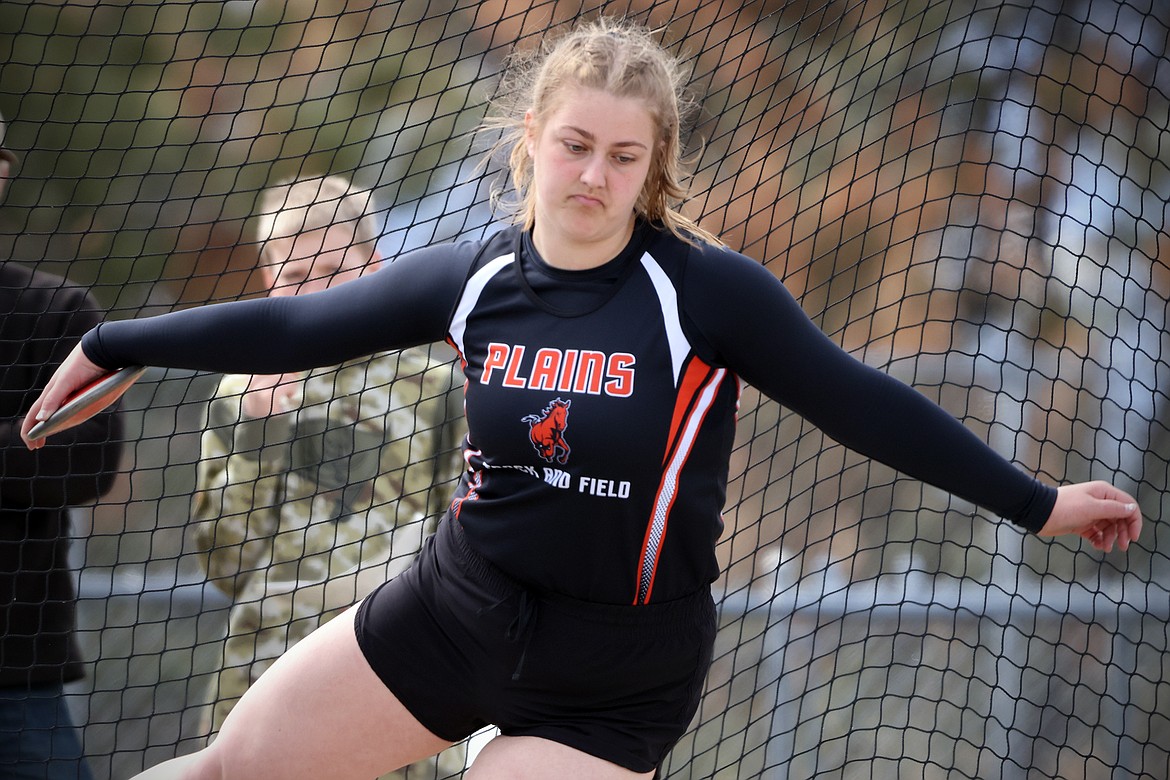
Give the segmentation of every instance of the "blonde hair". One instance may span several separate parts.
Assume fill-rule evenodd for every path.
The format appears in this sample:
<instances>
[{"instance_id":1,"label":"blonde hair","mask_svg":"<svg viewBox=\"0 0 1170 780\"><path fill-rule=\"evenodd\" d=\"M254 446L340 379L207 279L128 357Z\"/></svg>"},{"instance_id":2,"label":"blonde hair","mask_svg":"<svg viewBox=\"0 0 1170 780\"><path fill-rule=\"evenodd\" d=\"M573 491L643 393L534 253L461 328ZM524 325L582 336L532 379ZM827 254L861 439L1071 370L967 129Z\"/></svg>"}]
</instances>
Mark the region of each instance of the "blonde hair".
<instances>
[{"instance_id":1,"label":"blonde hair","mask_svg":"<svg viewBox=\"0 0 1170 780\"><path fill-rule=\"evenodd\" d=\"M257 234L263 257L270 241L294 237L300 233L340 225L348 225L353 229L354 245L364 247L373 255L377 238L376 222L371 212L372 200L370 191L358 189L342 176L327 176L284 181L264 190L260 197L257 212L258 219Z\"/></svg>"},{"instance_id":2,"label":"blonde hair","mask_svg":"<svg viewBox=\"0 0 1170 780\"><path fill-rule=\"evenodd\" d=\"M524 115L530 110L538 127L559 107L558 100L567 87L599 89L617 97L637 99L646 105L657 126L658 145L653 151L647 178L635 207L636 213L651 223L660 225L691 244L697 239L719 246L720 240L677 211L674 206L687 195L679 129L690 104L683 92L684 74L680 62L659 44L648 29L623 20L602 17L580 26L530 54L514 54L494 106L494 115L485 120L481 129L500 132L491 154L508 152L512 192L509 198L501 187L493 193L493 203L509 213L515 223L530 231L535 224L535 193L532 187L533 163L525 142Z\"/></svg>"}]
</instances>

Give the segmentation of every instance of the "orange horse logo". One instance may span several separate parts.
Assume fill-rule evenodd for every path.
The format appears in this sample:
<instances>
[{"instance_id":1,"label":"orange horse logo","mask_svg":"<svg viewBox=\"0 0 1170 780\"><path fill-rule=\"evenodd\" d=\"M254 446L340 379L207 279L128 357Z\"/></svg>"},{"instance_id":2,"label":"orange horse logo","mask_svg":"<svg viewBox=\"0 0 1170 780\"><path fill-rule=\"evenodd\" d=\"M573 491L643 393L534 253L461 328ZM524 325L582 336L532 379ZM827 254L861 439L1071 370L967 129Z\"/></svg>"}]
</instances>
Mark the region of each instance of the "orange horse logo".
<instances>
[{"instance_id":1,"label":"orange horse logo","mask_svg":"<svg viewBox=\"0 0 1170 780\"><path fill-rule=\"evenodd\" d=\"M556 398L541 413L526 416L521 420L530 424L529 438L536 450L545 461L566 464L570 453L570 448L563 435L567 425L568 410L571 402Z\"/></svg>"}]
</instances>

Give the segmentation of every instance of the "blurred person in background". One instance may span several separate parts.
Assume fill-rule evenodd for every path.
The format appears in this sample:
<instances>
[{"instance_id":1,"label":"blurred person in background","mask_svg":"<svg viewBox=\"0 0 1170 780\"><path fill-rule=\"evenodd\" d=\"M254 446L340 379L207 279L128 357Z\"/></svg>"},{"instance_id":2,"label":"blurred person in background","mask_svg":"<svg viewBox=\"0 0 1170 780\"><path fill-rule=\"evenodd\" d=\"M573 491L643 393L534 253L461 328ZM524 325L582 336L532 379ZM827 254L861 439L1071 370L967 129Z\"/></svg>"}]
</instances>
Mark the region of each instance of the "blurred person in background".
<instances>
[{"instance_id":1,"label":"blurred person in background","mask_svg":"<svg viewBox=\"0 0 1170 780\"><path fill-rule=\"evenodd\" d=\"M90 779L81 742L64 697L64 684L83 677L83 666L76 640L75 585L69 566L69 507L93 502L113 485L121 449L122 428L118 414L110 409L61 434L53 445L34 452L25 447L20 434L21 416L84 333L101 321L103 314L87 291L59 277L37 272L7 256L0 259L0 407L2 434L0 464L0 778ZM5 122L0 116L0 198L15 169L17 158L4 144Z\"/></svg>"},{"instance_id":2,"label":"blurred person in background","mask_svg":"<svg viewBox=\"0 0 1170 780\"><path fill-rule=\"evenodd\" d=\"M214 735L243 693L287 649L413 561L458 476L461 403L452 360L432 357L434 350L423 348L385 353L303 373L276 375L226 375L209 405L207 429L203 435L194 506L193 538L210 580L233 601L222 667L213 686L207 731ZM259 271L271 297L292 296L323 290L374 271L379 264L370 195L339 176L304 178L272 187L261 194L258 211ZM454 748L422 763L420 777L457 775L464 767L464 751Z\"/></svg>"}]
</instances>

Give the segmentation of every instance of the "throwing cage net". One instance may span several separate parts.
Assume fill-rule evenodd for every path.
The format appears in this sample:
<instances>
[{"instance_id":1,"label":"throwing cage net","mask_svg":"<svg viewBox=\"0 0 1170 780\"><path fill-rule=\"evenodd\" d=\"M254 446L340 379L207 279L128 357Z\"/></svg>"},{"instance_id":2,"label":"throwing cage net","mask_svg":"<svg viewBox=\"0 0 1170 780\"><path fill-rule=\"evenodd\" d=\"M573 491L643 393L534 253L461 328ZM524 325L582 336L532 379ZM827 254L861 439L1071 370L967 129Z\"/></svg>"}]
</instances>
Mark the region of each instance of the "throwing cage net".
<instances>
[{"instance_id":1,"label":"throwing cage net","mask_svg":"<svg viewBox=\"0 0 1170 780\"><path fill-rule=\"evenodd\" d=\"M285 178L339 175L372 196L382 255L491 230L488 192L497 170L475 168L481 154L470 139L511 49L529 49L578 20L606 12L663 28L663 40L686 60L699 110L686 135L695 173L684 212L780 277L824 331L858 357L917 387L1025 469L1055 484L1101 477L1136 495L1149 522L1128 555L1036 539L964 502L851 453L790 412L745 387L719 555L720 634L698 718L663 768L669 778L950 777L1166 778L1170 772L1170 562L1161 518L1169 454L1170 65L1167 9L1156 0L828 0L777 2L420 2L0 1L0 108L17 162L0 214L0 255L72 280L118 320L263 293L255 210L262 189ZM407 414L366 450L310 408L328 408L342 375L323 371L291 423L314 442L299 456L287 436L257 442L308 475L299 488L270 485L277 471L224 466L207 442L236 421L217 416L216 401L238 410L241 390L217 376L152 369L122 401L126 437L113 490L74 511L71 553L84 677L67 684L68 701L95 777L121 777L207 743L217 706L324 615L409 558L450 488L453 364L437 347L422 364L395 363L389 379L367 367L345 398L383 394ZM337 531L380 469L398 481L387 528ZM408 778L455 776L476 751L478 736L443 759L410 768ZM318 512L328 515L336 537L321 543ZM395 466L379 461L382 446L406 453ZM232 505L227 491L245 486L248 506Z\"/></svg>"}]
</instances>

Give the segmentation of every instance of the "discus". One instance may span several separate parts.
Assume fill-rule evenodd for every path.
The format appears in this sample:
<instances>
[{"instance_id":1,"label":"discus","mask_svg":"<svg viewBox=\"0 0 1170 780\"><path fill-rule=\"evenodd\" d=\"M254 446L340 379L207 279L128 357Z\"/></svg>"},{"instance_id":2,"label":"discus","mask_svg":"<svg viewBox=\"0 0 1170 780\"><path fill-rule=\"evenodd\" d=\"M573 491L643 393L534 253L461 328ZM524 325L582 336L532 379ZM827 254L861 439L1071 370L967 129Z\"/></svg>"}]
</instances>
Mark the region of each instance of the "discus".
<instances>
[{"instance_id":1,"label":"discus","mask_svg":"<svg viewBox=\"0 0 1170 780\"><path fill-rule=\"evenodd\" d=\"M146 370L146 366L129 366L100 377L69 398L67 402L47 418L33 426L28 433L28 439L33 440L43 438L82 423L116 401L126 389L138 379Z\"/></svg>"}]
</instances>

